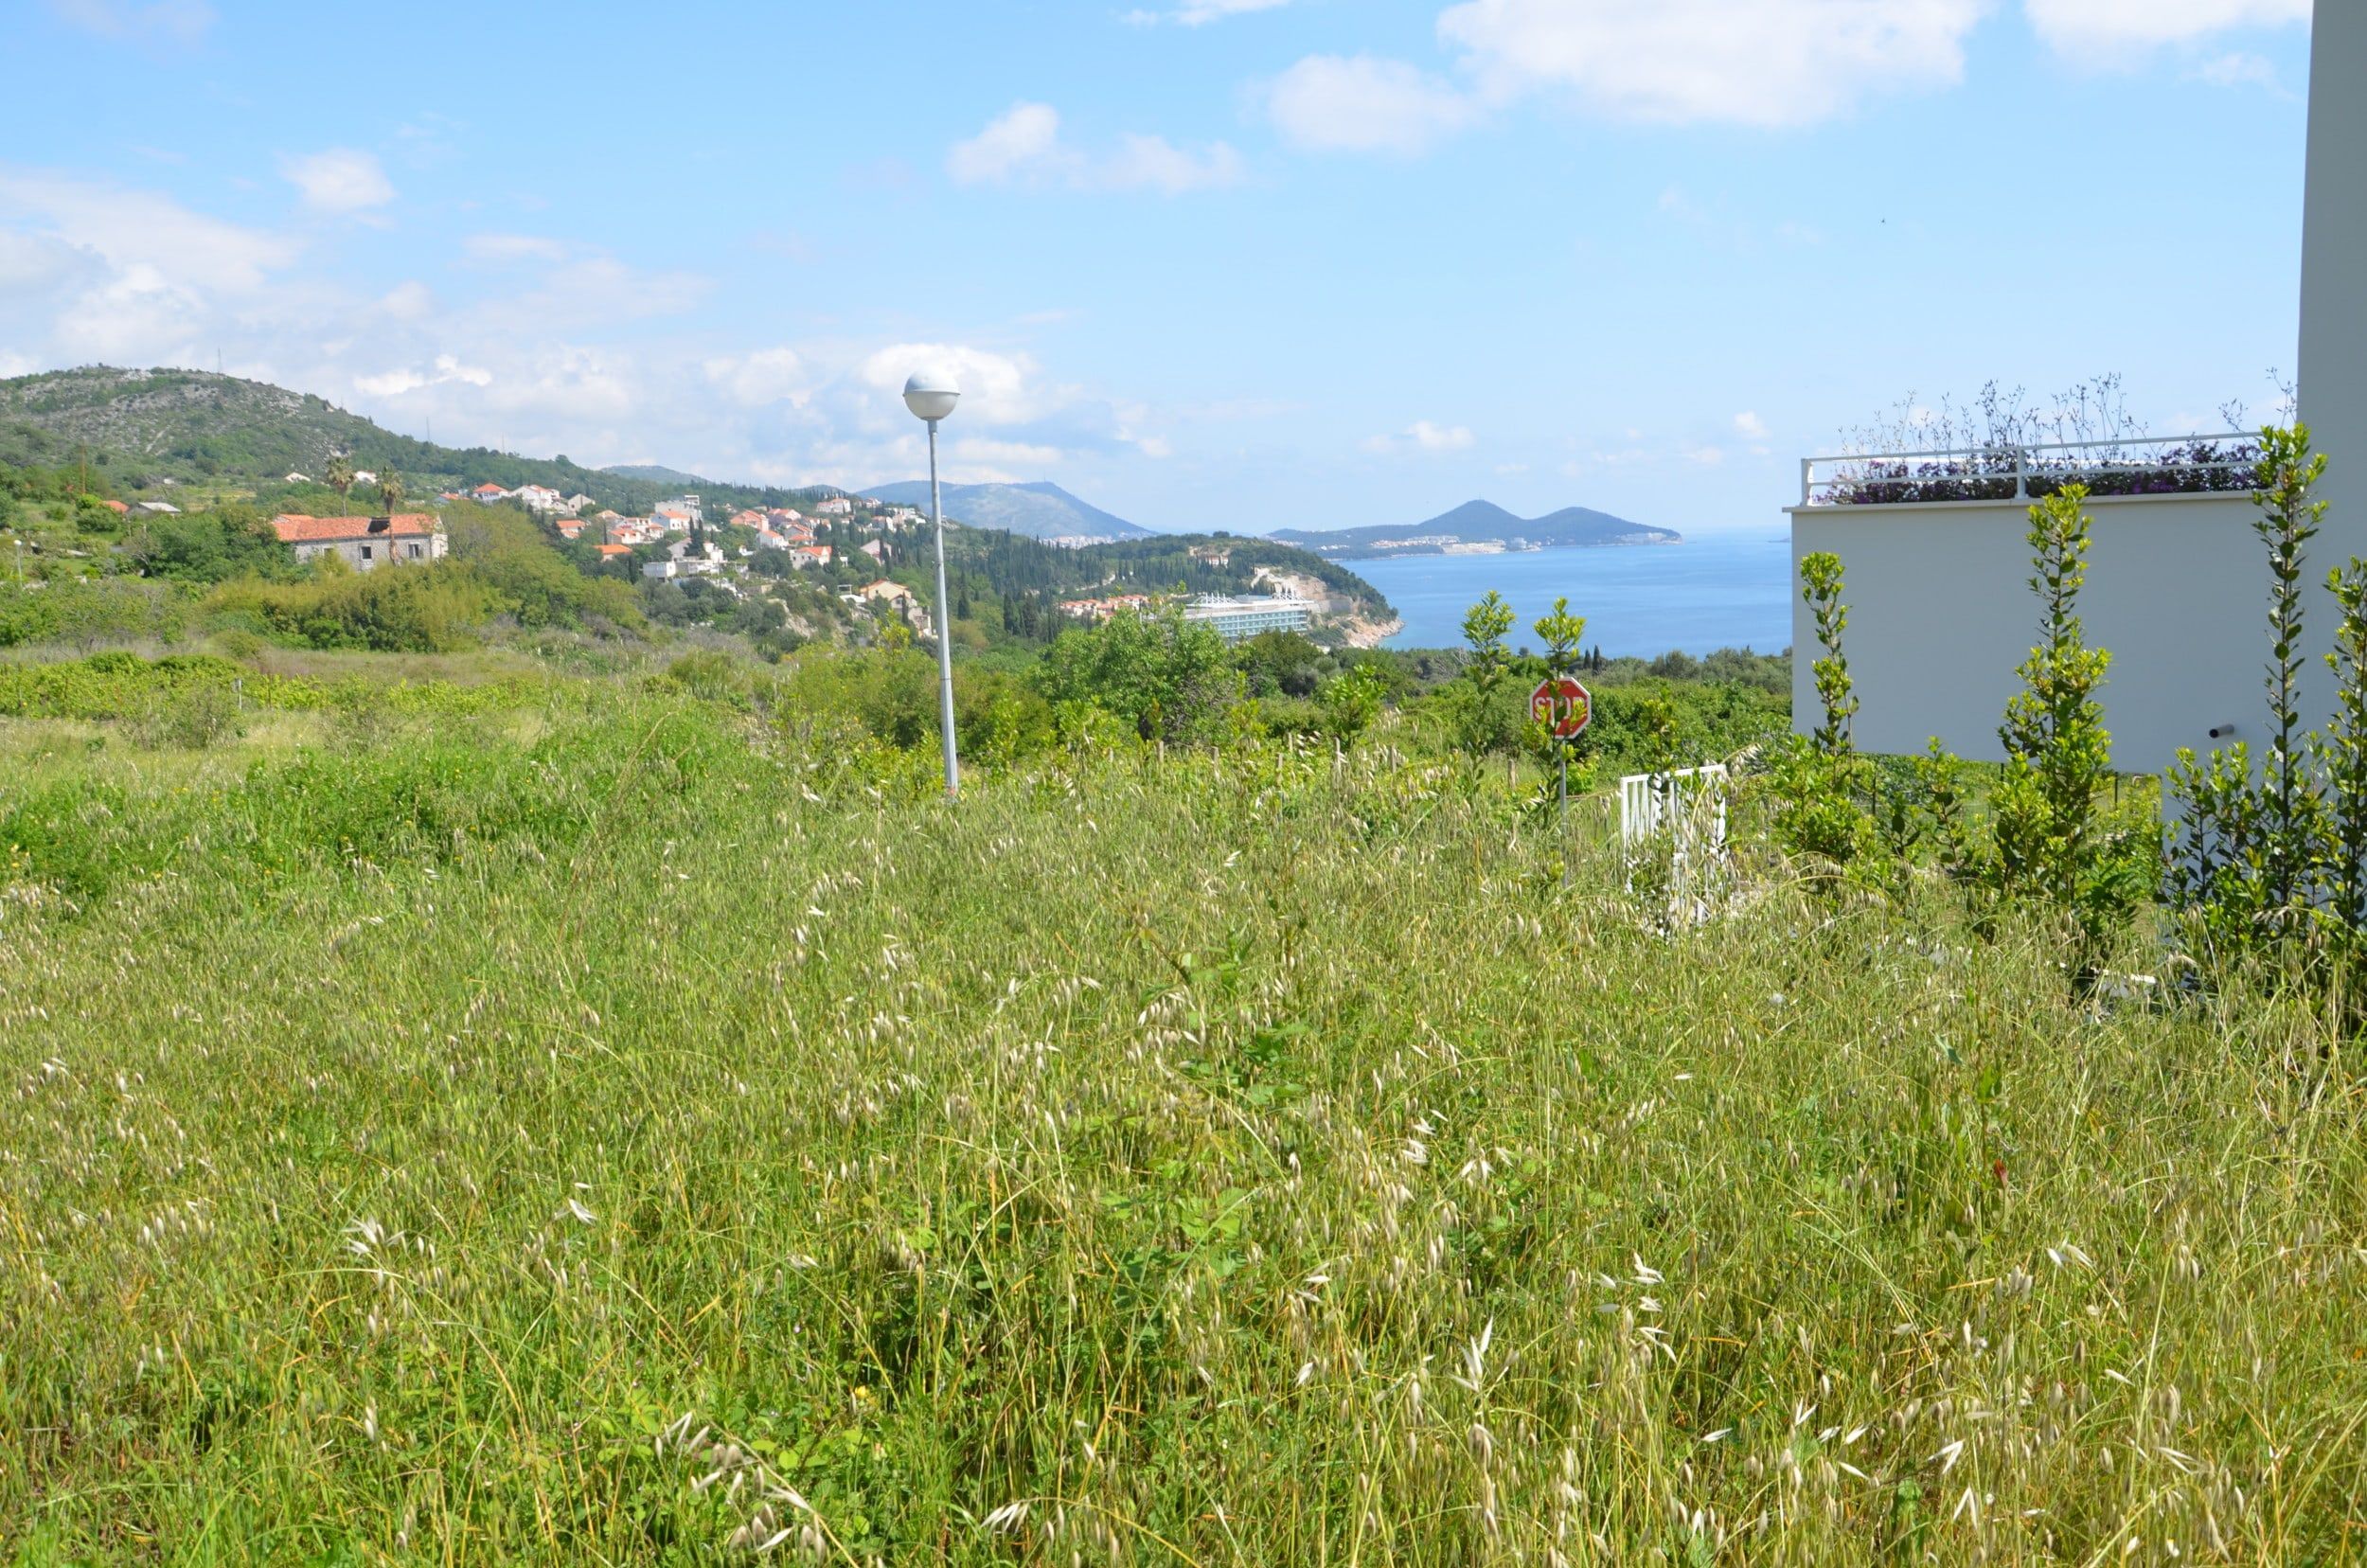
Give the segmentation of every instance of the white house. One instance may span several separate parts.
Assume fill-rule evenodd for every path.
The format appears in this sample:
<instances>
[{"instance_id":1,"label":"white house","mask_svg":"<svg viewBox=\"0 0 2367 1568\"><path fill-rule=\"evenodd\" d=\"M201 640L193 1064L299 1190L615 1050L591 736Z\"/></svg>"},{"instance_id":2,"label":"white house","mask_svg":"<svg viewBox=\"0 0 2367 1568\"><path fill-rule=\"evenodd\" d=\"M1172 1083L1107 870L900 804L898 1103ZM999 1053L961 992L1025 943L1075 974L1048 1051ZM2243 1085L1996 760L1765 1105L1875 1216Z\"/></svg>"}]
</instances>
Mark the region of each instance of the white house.
<instances>
[{"instance_id":1,"label":"white house","mask_svg":"<svg viewBox=\"0 0 2367 1568\"><path fill-rule=\"evenodd\" d=\"M1860 704L1853 733L1861 750L1891 755L1921 752L1931 737L1970 758L2002 760L2001 718L2036 635L2038 609L2027 586L2030 494L2067 472L2083 472L2100 491L2086 506L2094 525L2082 611L2088 642L2113 654L2102 698L2117 769L2158 773L2184 747L2200 753L2239 739L2258 749L2268 574L2239 441L2225 437L2127 443L2106 453L2073 449L1876 454L1807 461L1792 518L1794 723L1811 728L1821 718L1811 664L1820 651L1808 608L1797 598L1797 562L1811 551L1841 557L1850 615L1845 648ZM2333 505L2308 557L2311 581L2367 547L2367 97L2352 89L2367 67L2367 3L2318 0L2315 22L2300 346L2300 414L2332 462L2322 496ZM2305 692L2312 723L2330 711L2332 678L2318 656L2330 649L2334 617L2327 603L2311 615Z\"/></svg>"},{"instance_id":2,"label":"white house","mask_svg":"<svg viewBox=\"0 0 2367 1568\"><path fill-rule=\"evenodd\" d=\"M853 515L855 504L849 497L838 496L824 500L815 507L816 515L841 517Z\"/></svg>"},{"instance_id":3,"label":"white house","mask_svg":"<svg viewBox=\"0 0 2367 1568\"><path fill-rule=\"evenodd\" d=\"M711 541L696 548L685 539L673 542L667 547L668 560L644 563L645 577L660 579L697 576L702 577L721 575L728 568L721 547Z\"/></svg>"},{"instance_id":4,"label":"white house","mask_svg":"<svg viewBox=\"0 0 2367 1568\"><path fill-rule=\"evenodd\" d=\"M530 510L540 513L558 512L565 509L565 500L559 492L546 487L528 484L519 488L511 494Z\"/></svg>"},{"instance_id":5,"label":"white house","mask_svg":"<svg viewBox=\"0 0 2367 1568\"><path fill-rule=\"evenodd\" d=\"M383 565L424 563L444 557L448 544L437 519L430 514L398 514L390 516L317 518L305 514L283 514L271 520L275 535L293 547L298 561L309 561L327 553L338 555L356 570L370 570Z\"/></svg>"}]
</instances>

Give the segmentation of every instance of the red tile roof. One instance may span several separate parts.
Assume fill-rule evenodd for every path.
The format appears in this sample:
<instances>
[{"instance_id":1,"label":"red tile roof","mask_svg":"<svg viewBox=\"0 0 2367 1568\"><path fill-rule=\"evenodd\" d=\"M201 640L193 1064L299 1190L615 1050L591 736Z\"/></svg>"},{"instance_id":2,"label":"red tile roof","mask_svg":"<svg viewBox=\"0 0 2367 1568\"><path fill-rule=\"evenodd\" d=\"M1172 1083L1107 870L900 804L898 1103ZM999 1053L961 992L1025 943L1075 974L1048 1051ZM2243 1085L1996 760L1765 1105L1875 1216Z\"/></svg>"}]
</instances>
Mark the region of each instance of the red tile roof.
<instances>
[{"instance_id":1,"label":"red tile roof","mask_svg":"<svg viewBox=\"0 0 2367 1568\"><path fill-rule=\"evenodd\" d=\"M399 514L384 520L363 517L317 518L303 514L285 514L272 519L272 526L282 543L319 543L395 537L421 537L435 534L436 519L431 514Z\"/></svg>"},{"instance_id":2,"label":"red tile roof","mask_svg":"<svg viewBox=\"0 0 2367 1568\"><path fill-rule=\"evenodd\" d=\"M632 553L630 547L621 544L604 543L596 547L598 553L604 557L612 558Z\"/></svg>"}]
</instances>

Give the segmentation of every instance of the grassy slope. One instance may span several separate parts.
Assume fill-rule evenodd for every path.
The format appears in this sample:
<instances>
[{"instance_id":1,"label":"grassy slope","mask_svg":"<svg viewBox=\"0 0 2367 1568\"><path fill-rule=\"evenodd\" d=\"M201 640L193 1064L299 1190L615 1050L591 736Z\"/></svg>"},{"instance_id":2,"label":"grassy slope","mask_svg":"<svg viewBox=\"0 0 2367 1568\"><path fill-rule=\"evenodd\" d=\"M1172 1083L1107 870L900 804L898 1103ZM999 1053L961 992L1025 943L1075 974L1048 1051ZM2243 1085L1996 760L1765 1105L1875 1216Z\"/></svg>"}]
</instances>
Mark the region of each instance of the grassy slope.
<instances>
[{"instance_id":1,"label":"grassy slope","mask_svg":"<svg viewBox=\"0 0 2367 1568\"><path fill-rule=\"evenodd\" d=\"M2360 1097L2315 1079L2312 1023L2265 1007L2176 1016L2079 1013L2026 934L1976 943L1932 913L1833 910L1776 890L1753 916L1671 941L1647 933L1597 851L1561 896L1506 807L1443 775L1270 753L1081 763L980 781L957 811L926 799L929 757L870 768L860 747L761 738L719 710L559 689L539 707L352 734L281 716L234 753L160 757L73 725L0 728L0 841L39 816L89 858L79 911L19 877L0 904L0 1543L156 1559L689 1561L751 1522L757 1483L693 1485L735 1455L657 1439L727 1433L813 1505L830 1560L1246 1562L1965 1562L2217 1561L2344 1561L2367 1504Z\"/></svg>"}]
</instances>

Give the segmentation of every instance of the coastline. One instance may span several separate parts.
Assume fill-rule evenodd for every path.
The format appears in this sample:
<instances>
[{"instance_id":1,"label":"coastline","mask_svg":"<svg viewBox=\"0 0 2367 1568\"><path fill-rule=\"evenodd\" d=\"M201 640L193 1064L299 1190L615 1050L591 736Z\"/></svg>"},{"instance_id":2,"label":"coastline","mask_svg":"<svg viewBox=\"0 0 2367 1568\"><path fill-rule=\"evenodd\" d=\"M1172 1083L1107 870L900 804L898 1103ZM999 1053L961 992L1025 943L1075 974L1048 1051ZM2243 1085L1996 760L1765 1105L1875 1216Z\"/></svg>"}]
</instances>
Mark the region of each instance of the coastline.
<instances>
[{"instance_id":1,"label":"coastline","mask_svg":"<svg viewBox=\"0 0 2367 1568\"><path fill-rule=\"evenodd\" d=\"M1670 535L1614 539L1583 543L1531 543L1517 549L1501 541L1475 541L1448 545L1431 544L1403 548L1376 548L1352 553L1333 554L1303 544L1297 545L1327 562L1346 564L1362 561L1409 560L1448 557L1500 556L1522 556L1578 550L1672 547L1688 543L1684 535Z\"/></svg>"}]
</instances>

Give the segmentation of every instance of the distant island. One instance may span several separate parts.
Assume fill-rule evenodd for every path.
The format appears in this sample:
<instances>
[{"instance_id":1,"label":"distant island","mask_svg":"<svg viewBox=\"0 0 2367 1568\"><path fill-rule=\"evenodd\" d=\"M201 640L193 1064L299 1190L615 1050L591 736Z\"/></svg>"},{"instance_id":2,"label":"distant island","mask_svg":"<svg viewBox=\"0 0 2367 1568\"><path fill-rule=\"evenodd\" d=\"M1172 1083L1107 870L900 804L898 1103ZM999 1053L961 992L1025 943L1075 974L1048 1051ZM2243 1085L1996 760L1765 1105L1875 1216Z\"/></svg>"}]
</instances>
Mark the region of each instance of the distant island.
<instances>
[{"instance_id":1,"label":"distant island","mask_svg":"<svg viewBox=\"0 0 2367 1568\"><path fill-rule=\"evenodd\" d=\"M1329 560L1384 559L1421 555L1488 554L1553 548L1676 544L1682 537L1673 530L1637 523L1575 506L1528 520L1488 501L1474 500L1423 523L1327 529L1277 529L1269 537Z\"/></svg>"}]
</instances>

